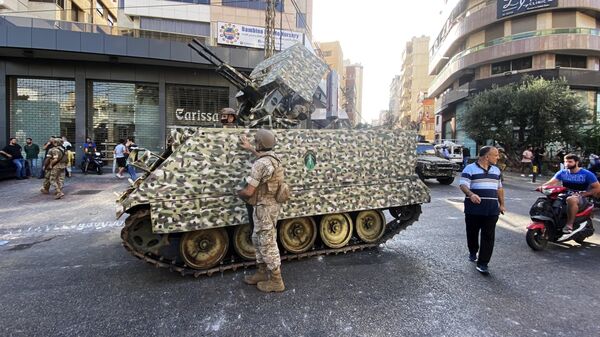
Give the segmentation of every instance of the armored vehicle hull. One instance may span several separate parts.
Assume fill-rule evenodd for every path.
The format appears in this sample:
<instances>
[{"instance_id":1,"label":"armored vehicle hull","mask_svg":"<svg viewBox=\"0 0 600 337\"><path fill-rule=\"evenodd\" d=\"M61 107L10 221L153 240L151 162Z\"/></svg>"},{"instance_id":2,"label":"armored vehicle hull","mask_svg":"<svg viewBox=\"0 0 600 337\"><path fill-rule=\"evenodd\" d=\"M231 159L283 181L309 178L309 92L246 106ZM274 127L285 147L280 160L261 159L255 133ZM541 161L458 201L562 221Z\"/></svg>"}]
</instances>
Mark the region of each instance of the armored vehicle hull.
<instances>
[{"instance_id":1,"label":"armored vehicle hull","mask_svg":"<svg viewBox=\"0 0 600 337\"><path fill-rule=\"evenodd\" d=\"M310 130L283 129L275 131L278 145L273 149L281 158L292 193L291 199L281 208L278 225L278 239L283 260L317 255L352 251L375 247L417 220L420 213L420 205L430 200L428 190L415 173L414 168L416 159L414 133L400 130ZM188 129L177 132L169 149L160 155L144 154L133 164L147 172L121 195L117 203L117 218L128 212L122 235L124 246L136 256L150 263L185 274L198 275L253 265L254 251L250 236L252 232L245 203L237 197L235 191L239 189L252 164L253 156L239 147L239 138L243 133L251 137L256 130L228 129ZM388 210L395 219L388 223L382 211Z\"/></svg>"}]
</instances>

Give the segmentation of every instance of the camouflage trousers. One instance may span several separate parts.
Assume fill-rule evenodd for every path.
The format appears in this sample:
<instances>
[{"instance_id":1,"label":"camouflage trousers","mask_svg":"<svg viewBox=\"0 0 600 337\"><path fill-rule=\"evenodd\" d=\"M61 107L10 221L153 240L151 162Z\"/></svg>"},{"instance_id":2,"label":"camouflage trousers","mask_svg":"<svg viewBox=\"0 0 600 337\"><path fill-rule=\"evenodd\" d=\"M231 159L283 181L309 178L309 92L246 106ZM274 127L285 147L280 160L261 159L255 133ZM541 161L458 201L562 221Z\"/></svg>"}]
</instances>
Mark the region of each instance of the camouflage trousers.
<instances>
[{"instance_id":1,"label":"camouflage trousers","mask_svg":"<svg viewBox=\"0 0 600 337\"><path fill-rule=\"evenodd\" d=\"M256 259L259 264L263 263L267 265L267 269L274 270L278 268L281 264L279 251L277 244L277 236L276 225L280 207L279 205L256 205L254 208L253 217L254 227L252 237L252 241L256 251Z\"/></svg>"},{"instance_id":2,"label":"camouflage trousers","mask_svg":"<svg viewBox=\"0 0 600 337\"><path fill-rule=\"evenodd\" d=\"M44 190L49 190L52 183L54 185L57 193L62 192L65 176L65 171L63 167L59 168L55 167L50 170L45 170L45 179L43 185Z\"/></svg>"}]
</instances>

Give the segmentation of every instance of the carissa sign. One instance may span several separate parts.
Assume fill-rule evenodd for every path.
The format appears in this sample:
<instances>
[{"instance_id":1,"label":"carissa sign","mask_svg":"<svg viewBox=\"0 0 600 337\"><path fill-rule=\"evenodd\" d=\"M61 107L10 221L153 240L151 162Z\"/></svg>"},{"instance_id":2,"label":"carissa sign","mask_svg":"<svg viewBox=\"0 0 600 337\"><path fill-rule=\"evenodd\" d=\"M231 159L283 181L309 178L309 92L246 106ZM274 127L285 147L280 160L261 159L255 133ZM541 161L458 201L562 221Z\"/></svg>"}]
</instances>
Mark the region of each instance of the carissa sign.
<instances>
[{"instance_id":1,"label":"carissa sign","mask_svg":"<svg viewBox=\"0 0 600 337\"><path fill-rule=\"evenodd\" d=\"M213 112L187 111L183 108L177 108L175 112L175 119L179 125L202 126L215 125L220 123L219 118L219 113L217 112L211 113Z\"/></svg>"},{"instance_id":2,"label":"carissa sign","mask_svg":"<svg viewBox=\"0 0 600 337\"><path fill-rule=\"evenodd\" d=\"M253 26L222 22L218 22L217 39L218 44L240 46L253 48L264 49L264 39L265 31L264 27ZM281 30L275 29L275 49L280 50L285 49L294 45L299 42L304 43L303 33L292 31Z\"/></svg>"},{"instance_id":3,"label":"carissa sign","mask_svg":"<svg viewBox=\"0 0 600 337\"><path fill-rule=\"evenodd\" d=\"M551 7L558 7L558 0L497 0L497 17L498 19L533 10Z\"/></svg>"}]
</instances>

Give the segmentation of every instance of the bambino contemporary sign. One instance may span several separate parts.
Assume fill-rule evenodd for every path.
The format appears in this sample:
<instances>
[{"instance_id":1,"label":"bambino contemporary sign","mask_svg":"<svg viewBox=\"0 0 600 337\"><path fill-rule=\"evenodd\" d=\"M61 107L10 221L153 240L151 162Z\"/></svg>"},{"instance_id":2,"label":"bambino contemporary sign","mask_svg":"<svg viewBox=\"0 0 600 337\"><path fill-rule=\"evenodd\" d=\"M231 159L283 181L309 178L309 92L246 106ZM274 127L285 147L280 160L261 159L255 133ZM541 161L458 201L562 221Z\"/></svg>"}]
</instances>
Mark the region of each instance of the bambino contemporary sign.
<instances>
[{"instance_id":1,"label":"bambino contemporary sign","mask_svg":"<svg viewBox=\"0 0 600 337\"><path fill-rule=\"evenodd\" d=\"M525 12L544 8L553 7L557 7L558 3L558 0L497 0L497 18L501 18Z\"/></svg>"},{"instance_id":2,"label":"bambino contemporary sign","mask_svg":"<svg viewBox=\"0 0 600 337\"><path fill-rule=\"evenodd\" d=\"M229 45L248 47L253 48L264 49L264 40L265 30L263 27L243 25L223 22L218 22L217 42L220 44ZM276 50L285 49L299 42L303 44L303 34L298 32L275 29L275 46Z\"/></svg>"}]
</instances>

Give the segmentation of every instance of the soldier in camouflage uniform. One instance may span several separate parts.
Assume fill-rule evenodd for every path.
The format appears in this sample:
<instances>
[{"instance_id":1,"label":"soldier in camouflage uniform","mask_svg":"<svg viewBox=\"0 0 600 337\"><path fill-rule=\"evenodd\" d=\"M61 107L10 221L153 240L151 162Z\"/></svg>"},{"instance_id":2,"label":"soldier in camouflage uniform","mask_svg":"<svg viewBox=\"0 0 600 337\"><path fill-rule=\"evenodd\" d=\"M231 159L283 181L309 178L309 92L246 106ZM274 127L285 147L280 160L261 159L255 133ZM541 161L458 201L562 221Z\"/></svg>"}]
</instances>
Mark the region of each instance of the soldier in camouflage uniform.
<instances>
[{"instance_id":1,"label":"soldier in camouflage uniform","mask_svg":"<svg viewBox=\"0 0 600 337\"><path fill-rule=\"evenodd\" d=\"M219 115L220 113L220 121L224 128L236 128L238 127L237 118L237 112L235 109L227 107L220 110Z\"/></svg>"},{"instance_id":2,"label":"soldier in camouflage uniform","mask_svg":"<svg viewBox=\"0 0 600 337\"><path fill-rule=\"evenodd\" d=\"M58 138L53 138L52 143L53 147L49 151L45 161L45 178L42 189L40 191L44 194L49 194L49 188L53 183L56 191L55 198L60 199L64 196L63 189L65 174L65 169L67 166L68 157L65 150L62 146L62 140Z\"/></svg>"},{"instance_id":3,"label":"soldier in camouflage uniform","mask_svg":"<svg viewBox=\"0 0 600 337\"><path fill-rule=\"evenodd\" d=\"M275 143L275 135L270 131L262 129L255 134L255 142L259 157L253 164L250 176L246 178L248 185L237 194L249 203L254 205L253 220L254 224L252 240L255 247L258 270L255 274L245 277L245 283L257 286L260 291L267 292L280 292L286 290L281 275L280 266L281 262L277 244L277 236L276 227L280 206L275 199L277 188L282 182L283 176L275 174L281 164L278 156L271 151ZM249 150L247 142L242 138L242 147Z\"/></svg>"}]
</instances>

